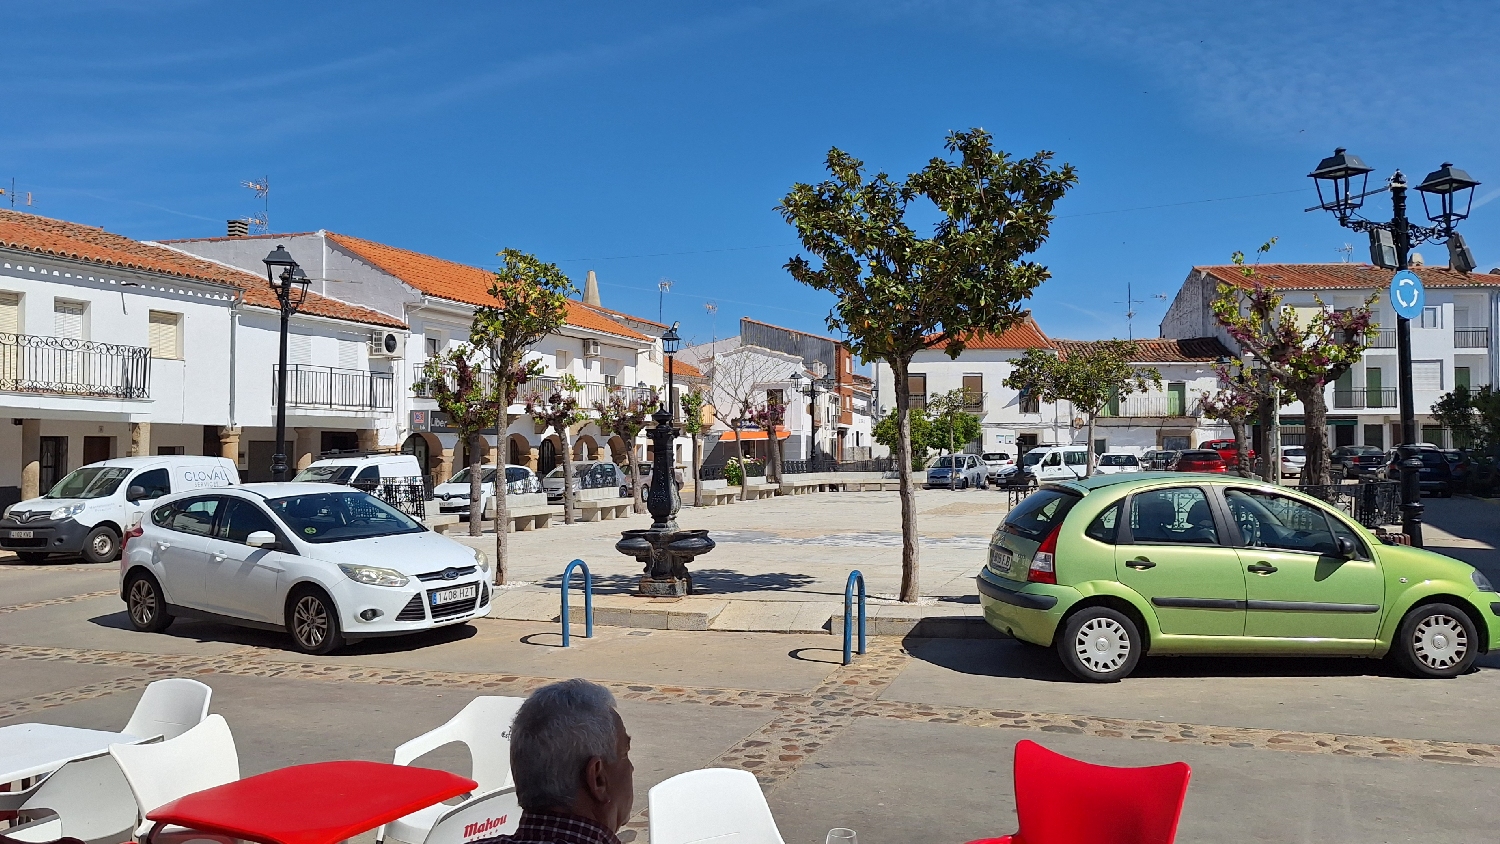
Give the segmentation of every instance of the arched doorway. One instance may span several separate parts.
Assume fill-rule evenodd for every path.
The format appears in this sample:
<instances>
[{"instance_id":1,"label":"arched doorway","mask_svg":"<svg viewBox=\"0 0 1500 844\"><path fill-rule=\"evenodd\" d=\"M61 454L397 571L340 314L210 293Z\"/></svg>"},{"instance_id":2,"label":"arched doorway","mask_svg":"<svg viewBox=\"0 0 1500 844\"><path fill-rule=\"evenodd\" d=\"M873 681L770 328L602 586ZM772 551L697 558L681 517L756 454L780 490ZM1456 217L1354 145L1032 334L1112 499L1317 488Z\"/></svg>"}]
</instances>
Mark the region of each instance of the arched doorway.
<instances>
[{"instance_id":1,"label":"arched doorway","mask_svg":"<svg viewBox=\"0 0 1500 844\"><path fill-rule=\"evenodd\" d=\"M434 479L433 474L439 467L433 462L434 446L432 434L418 433L411 433L403 444L401 449L402 453L413 455L422 471L426 491L430 496L433 483L439 483L447 479ZM441 444L437 443L437 453L441 454Z\"/></svg>"},{"instance_id":2,"label":"arched doorway","mask_svg":"<svg viewBox=\"0 0 1500 844\"><path fill-rule=\"evenodd\" d=\"M560 462L560 458L555 442L555 438L548 438L541 443L538 452L537 475L544 476L551 472Z\"/></svg>"},{"instance_id":3,"label":"arched doorway","mask_svg":"<svg viewBox=\"0 0 1500 844\"><path fill-rule=\"evenodd\" d=\"M597 456L598 447L597 442L593 436L589 435L582 435L576 440L574 450L575 460L594 460Z\"/></svg>"},{"instance_id":4,"label":"arched doorway","mask_svg":"<svg viewBox=\"0 0 1500 844\"><path fill-rule=\"evenodd\" d=\"M511 434L508 440L509 464L531 467L531 445L522 434Z\"/></svg>"}]
</instances>

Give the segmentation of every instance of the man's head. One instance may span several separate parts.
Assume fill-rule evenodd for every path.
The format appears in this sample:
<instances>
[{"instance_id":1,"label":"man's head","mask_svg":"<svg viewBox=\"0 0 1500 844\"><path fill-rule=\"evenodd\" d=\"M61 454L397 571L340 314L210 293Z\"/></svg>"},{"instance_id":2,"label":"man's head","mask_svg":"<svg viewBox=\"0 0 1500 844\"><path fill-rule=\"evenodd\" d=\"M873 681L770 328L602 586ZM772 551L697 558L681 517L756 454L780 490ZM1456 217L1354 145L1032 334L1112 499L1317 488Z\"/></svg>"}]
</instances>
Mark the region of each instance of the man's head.
<instances>
[{"instance_id":1,"label":"man's head","mask_svg":"<svg viewBox=\"0 0 1500 844\"><path fill-rule=\"evenodd\" d=\"M592 819L611 830L618 830L629 818L633 796L633 766L628 757L630 740L610 692L600 685L579 678L547 685L534 692L521 707L513 723L510 753L518 800L523 810L570 813Z\"/></svg>"}]
</instances>

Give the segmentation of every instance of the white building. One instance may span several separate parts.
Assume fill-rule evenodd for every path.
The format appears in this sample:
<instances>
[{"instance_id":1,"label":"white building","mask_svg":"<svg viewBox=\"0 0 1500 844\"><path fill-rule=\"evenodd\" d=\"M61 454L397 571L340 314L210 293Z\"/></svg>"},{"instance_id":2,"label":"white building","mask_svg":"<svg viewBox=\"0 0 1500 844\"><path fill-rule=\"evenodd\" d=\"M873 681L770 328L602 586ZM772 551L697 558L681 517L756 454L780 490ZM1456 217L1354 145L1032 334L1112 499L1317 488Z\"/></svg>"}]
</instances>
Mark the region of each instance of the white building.
<instances>
[{"instance_id":1,"label":"white building","mask_svg":"<svg viewBox=\"0 0 1500 844\"><path fill-rule=\"evenodd\" d=\"M279 316L264 274L254 274L86 226L9 211L0 211L0 416L12 424L0 424L0 504L38 495L75 467L114 456L172 453L223 455L235 459L245 477L268 476L274 445L274 385ZM311 450L320 432L354 444L376 442L383 427L394 433L391 362L370 356L371 338L391 331L404 338L406 324L398 318L309 293L301 313L292 319L291 334L299 365L289 381L289 437ZM335 367L347 367L350 377L332 382L323 373Z\"/></svg>"},{"instance_id":2,"label":"white building","mask_svg":"<svg viewBox=\"0 0 1500 844\"><path fill-rule=\"evenodd\" d=\"M1335 446L1361 444L1389 448L1400 442L1397 382L1396 317L1386 297L1392 272L1363 264L1260 264L1254 277L1282 292L1285 305L1300 309L1317 309L1316 296L1331 309L1361 306L1372 293L1380 294L1373 308L1380 328L1376 342L1344 377L1326 389L1330 443ZM1500 274L1461 274L1444 267L1413 267L1427 288L1423 315L1411 323L1413 362L1413 397L1422 441L1452 446L1449 436L1429 415L1432 404L1457 385L1478 386L1497 383L1500 374L1494 327L1500 323ZM1239 348L1215 321L1210 307L1220 283L1245 284L1238 266L1206 266L1192 269L1161 322L1162 338L1217 336L1233 350ZM1300 443L1301 403L1282 409L1283 442Z\"/></svg>"}]
</instances>

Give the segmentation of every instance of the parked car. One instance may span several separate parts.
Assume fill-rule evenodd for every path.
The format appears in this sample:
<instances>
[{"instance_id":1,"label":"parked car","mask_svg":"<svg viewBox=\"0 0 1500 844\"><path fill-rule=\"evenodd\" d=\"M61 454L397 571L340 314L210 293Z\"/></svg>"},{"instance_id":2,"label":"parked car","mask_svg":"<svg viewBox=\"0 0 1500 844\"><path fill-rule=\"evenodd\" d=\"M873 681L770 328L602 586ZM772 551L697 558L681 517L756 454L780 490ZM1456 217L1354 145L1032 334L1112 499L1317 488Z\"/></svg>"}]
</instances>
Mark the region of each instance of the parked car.
<instances>
[{"instance_id":1,"label":"parked car","mask_svg":"<svg viewBox=\"0 0 1500 844\"><path fill-rule=\"evenodd\" d=\"M1449 466L1452 492L1465 493L1469 491L1473 467L1473 462L1467 454L1460 450L1443 450Z\"/></svg>"},{"instance_id":2,"label":"parked car","mask_svg":"<svg viewBox=\"0 0 1500 844\"><path fill-rule=\"evenodd\" d=\"M1361 477L1377 475L1387 460L1386 454L1382 448L1367 446L1342 446L1334 450L1330 456L1330 470L1334 479L1357 479Z\"/></svg>"},{"instance_id":3,"label":"parked car","mask_svg":"<svg viewBox=\"0 0 1500 844\"><path fill-rule=\"evenodd\" d=\"M1483 496L1491 496L1500 491L1500 471L1497 471L1497 458L1493 455L1472 455L1471 460L1471 471L1469 481L1469 490L1471 494Z\"/></svg>"},{"instance_id":4,"label":"parked car","mask_svg":"<svg viewBox=\"0 0 1500 844\"><path fill-rule=\"evenodd\" d=\"M575 494L583 489L616 488L620 497L630 497L629 474L625 469L614 463L605 461L574 461L573 466L574 475L572 487ZM563 497L563 466L559 464L542 479L542 487L547 496L549 504L561 504Z\"/></svg>"},{"instance_id":5,"label":"parked car","mask_svg":"<svg viewBox=\"0 0 1500 844\"><path fill-rule=\"evenodd\" d=\"M1224 474L1227 470L1226 463L1218 451L1207 449L1192 449L1180 452L1177 458L1172 465L1172 470L1179 472L1203 472Z\"/></svg>"},{"instance_id":6,"label":"parked car","mask_svg":"<svg viewBox=\"0 0 1500 844\"><path fill-rule=\"evenodd\" d=\"M976 581L985 620L1001 632L1033 644L1053 647L1072 675L1087 681L1117 681L1133 672L1143 654L1388 656L1414 677L1452 678L1469 670L1478 655L1500 646L1500 596L1481 572L1460 561L1408 546L1386 545L1340 509L1294 490L1230 476L1182 478L1148 474L1116 475L1045 485L1009 511L991 539L987 563Z\"/></svg>"},{"instance_id":7,"label":"parked car","mask_svg":"<svg viewBox=\"0 0 1500 844\"><path fill-rule=\"evenodd\" d=\"M1282 446L1280 459L1281 467L1282 477L1299 478L1304 470L1306 461L1305 446Z\"/></svg>"},{"instance_id":8,"label":"parked car","mask_svg":"<svg viewBox=\"0 0 1500 844\"><path fill-rule=\"evenodd\" d=\"M443 514L459 514L463 519L468 516L471 490L469 468L465 466L448 481L434 487L433 497L438 503L439 512ZM542 492L541 482L527 466L506 465L507 495L516 495ZM481 468L481 513L492 518L493 500L497 467L490 465Z\"/></svg>"},{"instance_id":9,"label":"parked car","mask_svg":"<svg viewBox=\"0 0 1500 844\"><path fill-rule=\"evenodd\" d=\"M1008 468L1014 470L1016 462L1010 453L1003 452L991 452L981 454L981 460L986 464L988 479L992 483L999 483L1003 472Z\"/></svg>"},{"instance_id":10,"label":"parked car","mask_svg":"<svg viewBox=\"0 0 1500 844\"><path fill-rule=\"evenodd\" d=\"M1160 449L1152 449L1143 453L1141 460L1144 468L1154 471L1168 471L1180 452L1176 450Z\"/></svg>"},{"instance_id":11,"label":"parked car","mask_svg":"<svg viewBox=\"0 0 1500 844\"><path fill-rule=\"evenodd\" d=\"M1108 452L1099 455L1095 471L1100 474L1113 474L1143 471L1139 459L1135 454L1120 452Z\"/></svg>"},{"instance_id":12,"label":"parked car","mask_svg":"<svg viewBox=\"0 0 1500 844\"><path fill-rule=\"evenodd\" d=\"M925 489L948 488L964 489L973 488L986 489L988 485L988 468L978 455L968 454L957 454L938 457L926 470Z\"/></svg>"},{"instance_id":13,"label":"parked car","mask_svg":"<svg viewBox=\"0 0 1500 844\"><path fill-rule=\"evenodd\" d=\"M1006 487L1035 487L1037 483L1035 472L1036 465L1044 456L1041 449L1034 448L1027 452L1012 466L1003 468L999 474L999 483Z\"/></svg>"},{"instance_id":14,"label":"parked car","mask_svg":"<svg viewBox=\"0 0 1500 844\"><path fill-rule=\"evenodd\" d=\"M1227 466L1235 466L1238 460L1237 451L1237 441L1233 439L1218 439L1204 442L1199 445L1198 449L1207 449L1216 451ZM1253 448L1248 448L1246 457L1253 463L1257 455Z\"/></svg>"},{"instance_id":15,"label":"parked car","mask_svg":"<svg viewBox=\"0 0 1500 844\"><path fill-rule=\"evenodd\" d=\"M422 484L424 473L414 454L359 454L326 458L315 461L297 473L292 480L296 482L331 483L357 487L366 491L372 490L384 484L398 484L405 485Z\"/></svg>"},{"instance_id":16,"label":"parked car","mask_svg":"<svg viewBox=\"0 0 1500 844\"><path fill-rule=\"evenodd\" d=\"M287 630L299 652L326 654L348 641L406 633L467 622L490 613L489 562L483 553L433 532L394 507L361 490L332 484L258 483L207 491L201 490L162 497L146 518L129 529L120 571L120 592L133 628L145 632L162 632L178 617L206 618L245 626Z\"/></svg>"},{"instance_id":17,"label":"parked car","mask_svg":"<svg viewBox=\"0 0 1500 844\"><path fill-rule=\"evenodd\" d=\"M161 496L180 491L239 485L239 474L233 462L224 457L173 455L117 458L89 464L68 474L43 495L8 506L0 519L0 548L15 552L23 563L43 563L50 554L79 555L89 563L107 563L119 558L123 535Z\"/></svg>"},{"instance_id":18,"label":"parked car","mask_svg":"<svg viewBox=\"0 0 1500 844\"><path fill-rule=\"evenodd\" d=\"M1036 453L1037 459L1032 469L1036 481L1042 483L1050 481L1082 478L1087 467L1088 449L1083 444L1063 446L1041 447L1028 453L1027 458Z\"/></svg>"},{"instance_id":19,"label":"parked car","mask_svg":"<svg viewBox=\"0 0 1500 844\"><path fill-rule=\"evenodd\" d=\"M1453 493L1452 473L1447 459L1443 452L1434 446L1420 444L1411 449L1413 455L1422 461L1418 476L1420 492L1432 492L1442 497L1451 497ZM1401 469L1400 464L1403 449L1399 447L1391 452L1384 471L1387 480L1401 481Z\"/></svg>"}]
</instances>

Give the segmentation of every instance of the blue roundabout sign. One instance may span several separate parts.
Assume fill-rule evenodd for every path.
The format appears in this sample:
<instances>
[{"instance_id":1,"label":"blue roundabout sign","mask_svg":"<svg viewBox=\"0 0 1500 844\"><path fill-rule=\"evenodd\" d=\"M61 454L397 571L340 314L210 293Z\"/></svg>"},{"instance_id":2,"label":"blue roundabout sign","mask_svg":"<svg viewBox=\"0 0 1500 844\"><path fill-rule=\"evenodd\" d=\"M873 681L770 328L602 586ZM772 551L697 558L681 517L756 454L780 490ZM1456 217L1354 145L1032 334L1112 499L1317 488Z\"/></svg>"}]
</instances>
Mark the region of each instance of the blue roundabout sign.
<instances>
[{"instance_id":1,"label":"blue roundabout sign","mask_svg":"<svg viewBox=\"0 0 1500 844\"><path fill-rule=\"evenodd\" d=\"M1409 320L1421 317L1425 301L1424 287L1419 277L1411 270L1401 270L1394 275L1389 290L1392 305L1398 316Z\"/></svg>"}]
</instances>

